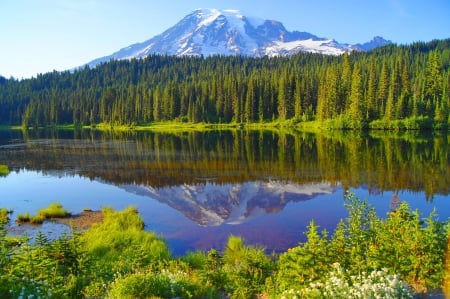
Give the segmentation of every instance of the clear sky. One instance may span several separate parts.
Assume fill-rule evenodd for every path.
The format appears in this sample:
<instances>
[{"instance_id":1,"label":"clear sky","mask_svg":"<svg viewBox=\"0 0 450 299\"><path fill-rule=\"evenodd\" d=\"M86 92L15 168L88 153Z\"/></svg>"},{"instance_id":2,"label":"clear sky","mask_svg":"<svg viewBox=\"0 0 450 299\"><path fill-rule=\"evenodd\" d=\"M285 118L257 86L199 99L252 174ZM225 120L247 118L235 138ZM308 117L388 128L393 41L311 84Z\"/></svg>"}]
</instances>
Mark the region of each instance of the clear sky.
<instances>
[{"instance_id":1,"label":"clear sky","mask_svg":"<svg viewBox=\"0 0 450 299\"><path fill-rule=\"evenodd\" d=\"M199 8L238 9L246 15L281 21L288 30L306 31L321 37L333 38L342 43L362 43L370 40L375 36L381 36L398 44L409 44L416 41L429 41L433 39L450 38L450 0L248 0L0 0L0 75L7 77L26 78L55 70L61 71L82 65L96 58L108 55L131 44L144 41L162 32L175 24L190 12Z\"/></svg>"}]
</instances>

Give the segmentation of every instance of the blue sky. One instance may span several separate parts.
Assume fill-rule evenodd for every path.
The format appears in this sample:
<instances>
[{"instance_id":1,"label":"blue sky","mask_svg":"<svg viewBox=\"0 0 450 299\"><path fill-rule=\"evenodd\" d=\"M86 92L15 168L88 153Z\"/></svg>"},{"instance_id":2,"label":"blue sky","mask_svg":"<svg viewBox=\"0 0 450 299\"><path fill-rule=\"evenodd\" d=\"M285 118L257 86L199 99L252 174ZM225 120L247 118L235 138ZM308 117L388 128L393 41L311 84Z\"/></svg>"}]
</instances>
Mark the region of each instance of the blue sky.
<instances>
[{"instance_id":1,"label":"blue sky","mask_svg":"<svg viewBox=\"0 0 450 299\"><path fill-rule=\"evenodd\" d=\"M288 30L306 31L321 37L333 38L342 43L356 43L370 41L376 34L399 44L407 44L417 41L428 41L435 39L450 38L450 0L266 0L134 0L0 0L0 75L7 77L24 78L55 70L61 71L82 65L96 58L110 54L128 45L146 40L172 26L196 8L237 9L248 15L281 21Z\"/></svg>"}]
</instances>

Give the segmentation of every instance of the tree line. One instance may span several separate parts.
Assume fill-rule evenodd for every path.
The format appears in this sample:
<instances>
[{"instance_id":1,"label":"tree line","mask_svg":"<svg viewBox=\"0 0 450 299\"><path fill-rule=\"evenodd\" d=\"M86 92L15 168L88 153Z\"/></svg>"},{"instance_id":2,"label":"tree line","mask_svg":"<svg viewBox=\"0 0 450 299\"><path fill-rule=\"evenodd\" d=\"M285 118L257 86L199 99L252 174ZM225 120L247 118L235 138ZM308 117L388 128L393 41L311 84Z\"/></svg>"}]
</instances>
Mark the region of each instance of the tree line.
<instances>
[{"instance_id":1,"label":"tree line","mask_svg":"<svg viewBox=\"0 0 450 299\"><path fill-rule=\"evenodd\" d=\"M212 182L216 184L241 184L247 181L287 181L297 184L328 182L332 185L341 185L346 189L363 185L372 193L405 190L409 192L424 192L427 200L432 200L436 195L450 195L450 169L448 161L450 154L450 140L445 132L437 131L433 134L416 131L391 132L375 130L366 135L353 131L325 131L319 134L286 130L274 131L222 130L218 131L163 133L137 130L117 131L92 130L0 130L0 139L3 145L12 140L26 140L26 146L0 150L0 163L8 164L10 172L17 172L24 168L46 174L61 173L86 177L117 185L131 184L146 185L156 188ZM272 197L271 204L285 205L288 200L277 203ZM41 139L50 140L47 144L41 143Z\"/></svg>"},{"instance_id":2,"label":"tree line","mask_svg":"<svg viewBox=\"0 0 450 299\"><path fill-rule=\"evenodd\" d=\"M448 128L449 119L450 77L450 39L416 43L409 45L389 45L367 53L356 52L335 56L307 53L302 53L289 57L269 57L257 58L237 56L183 57L151 55L146 58L106 62L94 68L85 67L72 72L52 72L21 80L0 77L0 125L47 126L63 124L92 125L103 123L113 125L132 125L171 120L190 122L225 123L247 123L291 120L295 122L314 120L345 128L375 127L384 128L400 120L416 120L420 127Z\"/></svg>"}]
</instances>

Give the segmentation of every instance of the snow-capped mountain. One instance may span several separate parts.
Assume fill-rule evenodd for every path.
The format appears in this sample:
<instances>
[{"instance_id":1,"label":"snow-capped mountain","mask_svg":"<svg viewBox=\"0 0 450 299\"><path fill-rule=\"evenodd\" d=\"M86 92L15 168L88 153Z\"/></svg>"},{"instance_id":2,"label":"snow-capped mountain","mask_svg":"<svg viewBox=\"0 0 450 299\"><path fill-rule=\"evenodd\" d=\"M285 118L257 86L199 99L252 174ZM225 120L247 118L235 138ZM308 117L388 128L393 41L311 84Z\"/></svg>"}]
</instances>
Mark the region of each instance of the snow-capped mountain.
<instances>
[{"instance_id":1,"label":"snow-capped mountain","mask_svg":"<svg viewBox=\"0 0 450 299\"><path fill-rule=\"evenodd\" d=\"M186 55L202 55L206 56L215 55L241 55L259 57L266 56L291 55L301 51L334 55L338 55L348 51L358 50L366 51L392 42L377 37L367 43L354 45L339 43L333 39L321 38L309 33L296 31L291 32L286 29L281 22L248 17L236 10L197 9L185 17L174 26L160 34L144 42L131 45L120 50L110 55L91 61L88 65L92 67L102 62L106 62L112 59L118 60L145 57L150 54L175 55L179 56Z\"/></svg>"},{"instance_id":2,"label":"snow-capped mountain","mask_svg":"<svg viewBox=\"0 0 450 299\"><path fill-rule=\"evenodd\" d=\"M290 202L297 202L309 200L321 194L331 194L335 189L328 183L321 183L301 184L272 181L266 182L258 181L235 184L216 184L210 182L192 185L187 184L176 186L170 186L155 188L150 186L120 185L124 190L132 193L150 197L168 205L184 214L188 218L203 226L215 226L223 224L239 224L254 216L264 213L274 213L280 211Z\"/></svg>"}]
</instances>

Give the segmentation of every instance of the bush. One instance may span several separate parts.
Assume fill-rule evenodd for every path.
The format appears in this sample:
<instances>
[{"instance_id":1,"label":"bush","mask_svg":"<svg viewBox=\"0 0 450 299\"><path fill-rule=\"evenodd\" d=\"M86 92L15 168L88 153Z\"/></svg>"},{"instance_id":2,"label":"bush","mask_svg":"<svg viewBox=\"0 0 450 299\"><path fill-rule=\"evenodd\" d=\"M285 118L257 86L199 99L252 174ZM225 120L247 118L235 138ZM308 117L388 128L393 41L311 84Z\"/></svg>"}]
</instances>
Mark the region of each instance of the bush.
<instances>
[{"instance_id":1,"label":"bush","mask_svg":"<svg viewBox=\"0 0 450 299\"><path fill-rule=\"evenodd\" d=\"M369 128L379 130L429 130L434 128L436 124L429 117L421 116L419 117L415 117L407 118L399 120L385 120L381 119L379 120L375 120L369 123Z\"/></svg>"},{"instance_id":2,"label":"bush","mask_svg":"<svg viewBox=\"0 0 450 299\"><path fill-rule=\"evenodd\" d=\"M388 213L386 219L379 218L367 203L356 198L351 194L346 194L349 217L338 225L333 235L329 239L326 231L319 232L317 226L312 222L307 233L307 241L281 254L278 261L278 271L273 277L274 294L280 295L282 291L297 287L306 287L312 282L321 282L322 277L332 271L331 264L336 263L342 265L350 275L360 275L381 269L386 269L390 275L399 275L399 278L413 286L416 292L424 292L434 289L439 288L444 276L444 268L443 264L448 234L448 223L437 221L435 213L431 213L424 221L418 211L411 211L407 203L401 203L397 209Z\"/></svg>"},{"instance_id":3,"label":"bush","mask_svg":"<svg viewBox=\"0 0 450 299\"><path fill-rule=\"evenodd\" d=\"M272 272L274 265L264 252L264 248L257 248L245 245L241 237L230 236L223 256L224 264L223 266L226 277L225 291L226 290L231 298L251 298L263 291L265 287L264 285L266 280Z\"/></svg>"},{"instance_id":4,"label":"bush","mask_svg":"<svg viewBox=\"0 0 450 299\"><path fill-rule=\"evenodd\" d=\"M172 291L172 285L169 277L162 275L157 275L150 273L140 274L142 273L138 273L116 278L111 284L111 286L108 292L108 297L120 299L133 298L149 298L154 297L169 298L173 298L175 294Z\"/></svg>"},{"instance_id":5,"label":"bush","mask_svg":"<svg viewBox=\"0 0 450 299\"><path fill-rule=\"evenodd\" d=\"M398 275L390 275L386 269L380 270L375 270L368 274L364 273L358 275L350 276L341 268L339 264L334 264L334 268L326 277L322 282L311 282L304 287L297 288L293 288L283 291L280 298L283 299L306 298L324 298L347 299L354 299L377 298L391 299L414 298L414 293L409 285L400 279Z\"/></svg>"},{"instance_id":6,"label":"bush","mask_svg":"<svg viewBox=\"0 0 450 299\"><path fill-rule=\"evenodd\" d=\"M110 285L108 292L108 297L113 298L212 298L216 297L212 292L191 278L188 273L180 270L171 271L163 268L160 272L153 272L149 271L144 273L135 273L123 276L118 275Z\"/></svg>"}]
</instances>

